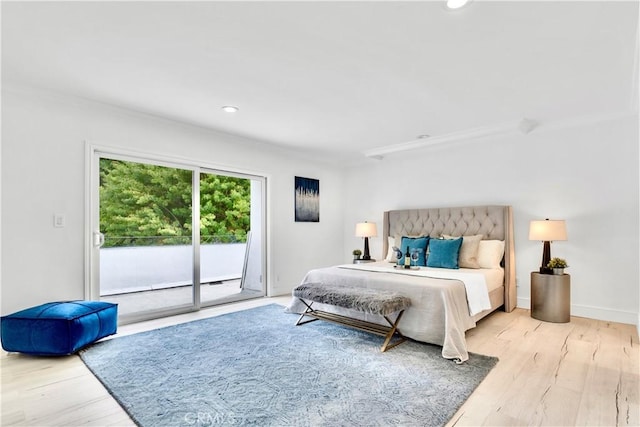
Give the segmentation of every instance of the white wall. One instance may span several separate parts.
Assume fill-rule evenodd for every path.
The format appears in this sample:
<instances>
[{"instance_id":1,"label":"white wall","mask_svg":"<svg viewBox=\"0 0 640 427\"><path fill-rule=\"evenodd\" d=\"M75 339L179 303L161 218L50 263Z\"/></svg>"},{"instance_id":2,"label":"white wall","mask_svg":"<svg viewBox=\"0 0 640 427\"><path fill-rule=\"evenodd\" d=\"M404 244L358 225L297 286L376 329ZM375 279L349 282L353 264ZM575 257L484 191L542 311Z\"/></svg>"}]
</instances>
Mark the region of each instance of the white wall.
<instances>
[{"instance_id":1,"label":"white wall","mask_svg":"<svg viewBox=\"0 0 640 427\"><path fill-rule=\"evenodd\" d=\"M198 160L225 168L267 174L269 243L268 290L270 295L288 294L310 268L344 262L339 249L343 247L343 196L342 191L343 173L333 167L312 161L285 150L273 148L259 142L98 104L5 85L2 95L2 209L1 312L5 314L48 301L84 298L84 279L85 141L157 154ZM319 179L321 188L320 223L295 223L293 215L294 175ZM66 228L53 228L53 213L63 213L66 217Z\"/></svg>"},{"instance_id":2,"label":"white wall","mask_svg":"<svg viewBox=\"0 0 640 427\"><path fill-rule=\"evenodd\" d=\"M529 274L540 266L543 244L527 240L529 221L533 219L566 219L569 241L552 243L551 255L566 258L570 266L573 315L589 317L635 324L638 320L639 298L639 221L638 124L636 117L575 128L545 132L543 127L527 135L517 135L471 141L447 148L435 146L426 150L394 154L380 161L372 160L365 166L351 169L346 177L345 196L345 245L354 248L362 245L353 235L353 224L363 220L376 221L381 232L382 212L386 210L419 207L460 206L482 204L508 204L514 207L516 264L518 305L527 309L530 305ZM379 237L371 240L372 255L381 256L382 241Z\"/></svg>"}]
</instances>

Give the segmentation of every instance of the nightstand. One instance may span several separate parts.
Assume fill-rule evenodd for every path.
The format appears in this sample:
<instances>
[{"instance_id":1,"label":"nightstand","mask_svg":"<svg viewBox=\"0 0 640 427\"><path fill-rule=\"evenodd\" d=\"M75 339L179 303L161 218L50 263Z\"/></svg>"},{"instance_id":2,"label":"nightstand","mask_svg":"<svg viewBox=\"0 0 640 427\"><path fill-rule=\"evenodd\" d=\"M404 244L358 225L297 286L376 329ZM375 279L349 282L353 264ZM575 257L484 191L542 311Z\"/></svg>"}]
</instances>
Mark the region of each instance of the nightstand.
<instances>
[{"instance_id":1,"label":"nightstand","mask_svg":"<svg viewBox=\"0 0 640 427\"><path fill-rule=\"evenodd\" d=\"M377 260L373 259L366 260L362 259L354 259L353 262L353 264L361 264L374 262Z\"/></svg>"},{"instance_id":2,"label":"nightstand","mask_svg":"<svg viewBox=\"0 0 640 427\"><path fill-rule=\"evenodd\" d=\"M566 274L561 275L541 274L537 272L531 272L531 317L548 322L563 323L570 322L570 275Z\"/></svg>"}]
</instances>

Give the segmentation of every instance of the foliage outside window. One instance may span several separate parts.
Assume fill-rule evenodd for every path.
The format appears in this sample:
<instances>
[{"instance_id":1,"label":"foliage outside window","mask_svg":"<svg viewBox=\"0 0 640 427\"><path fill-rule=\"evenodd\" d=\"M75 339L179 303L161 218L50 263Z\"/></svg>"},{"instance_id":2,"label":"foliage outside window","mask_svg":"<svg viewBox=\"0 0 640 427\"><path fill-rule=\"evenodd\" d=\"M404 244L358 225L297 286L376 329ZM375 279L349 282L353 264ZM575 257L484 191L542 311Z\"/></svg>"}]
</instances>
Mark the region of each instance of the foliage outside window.
<instances>
[{"instance_id":1,"label":"foliage outside window","mask_svg":"<svg viewBox=\"0 0 640 427\"><path fill-rule=\"evenodd\" d=\"M100 162L100 231L106 235L104 247L172 245L191 244L192 230L192 172L188 170L102 158ZM203 173L200 177L200 231L201 243L223 243L246 242L246 236L250 226L250 180L246 179Z\"/></svg>"}]
</instances>

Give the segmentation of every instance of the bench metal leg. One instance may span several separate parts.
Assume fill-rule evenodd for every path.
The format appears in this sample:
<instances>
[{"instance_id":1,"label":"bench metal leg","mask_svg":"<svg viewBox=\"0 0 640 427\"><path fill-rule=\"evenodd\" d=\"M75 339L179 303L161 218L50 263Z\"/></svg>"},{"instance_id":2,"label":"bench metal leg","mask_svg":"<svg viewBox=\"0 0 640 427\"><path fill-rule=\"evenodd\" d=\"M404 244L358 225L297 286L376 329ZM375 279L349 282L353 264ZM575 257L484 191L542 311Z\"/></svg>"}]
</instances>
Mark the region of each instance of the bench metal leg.
<instances>
[{"instance_id":1,"label":"bench metal leg","mask_svg":"<svg viewBox=\"0 0 640 427\"><path fill-rule=\"evenodd\" d=\"M387 315L383 316L390 326L386 326L371 322L352 318L345 316L313 309L313 302L307 303L303 298L297 298L306 306L306 310L301 314L296 323L296 326L315 321L319 319L354 328L363 331L386 337L381 348L381 353L400 344L408 339L402 335L398 329L398 325L405 310L399 311L395 321L391 321ZM397 341L390 343L394 336L397 336ZM303 321L304 317L311 317L311 319Z\"/></svg>"},{"instance_id":2,"label":"bench metal leg","mask_svg":"<svg viewBox=\"0 0 640 427\"><path fill-rule=\"evenodd\" d=\"M406 341L408 339L398 331L397 327L404 312L404 310L401 310L396 318L395 322L393 322L386 316L384 316L385 320L391 325L391 328L387 334L384 342L381 348L381 352L385 352L386 350L394 347ZM397 334L399 336L398 340L392 344L390 344L392 337Z\"/></svg>"},{"instance_id":3,"label":"bench metal leg","mask_svg":"<svg viewBox=\"0 0 640 427\"><path fill-rule=\"evenodd\" d=\"M318 320L318 318L314 317L308 320L304 321L301 320L310 313L314 313L314 309L311 306L313 305L313 301L309 304L301 298L298 299L306 306L306 310L301 315L295 324L296 326L312 322Z\"/></svg>"}]
</instances>

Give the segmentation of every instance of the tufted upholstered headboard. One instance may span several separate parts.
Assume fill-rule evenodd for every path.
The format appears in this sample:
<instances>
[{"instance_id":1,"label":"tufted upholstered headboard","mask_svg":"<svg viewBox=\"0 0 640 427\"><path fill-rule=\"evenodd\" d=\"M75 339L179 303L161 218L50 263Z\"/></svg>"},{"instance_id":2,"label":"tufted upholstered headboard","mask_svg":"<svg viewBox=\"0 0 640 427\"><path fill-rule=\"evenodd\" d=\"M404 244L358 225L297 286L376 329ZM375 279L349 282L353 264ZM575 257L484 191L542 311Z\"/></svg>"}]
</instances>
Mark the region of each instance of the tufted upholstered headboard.
<instances>
[{"instance_id":1,"label":"tufted upholstered headboard","mask_svg":"<svg viewBox=\"0 0 640 427\"><path fill-rule=\"evenodd\" d=\"M383 254L387 254L388 246L388 236L422 236L439 237L443 234L458 236L483 234L483 240L505 240L505 253L503 262L505 271L504 304L505 311L510 312L516 307L515 258L514 245L512 208L508 206L473 206L466 207L414 209L396 210L384 212L383 227Z\"/></svg>"}]
</instances>

